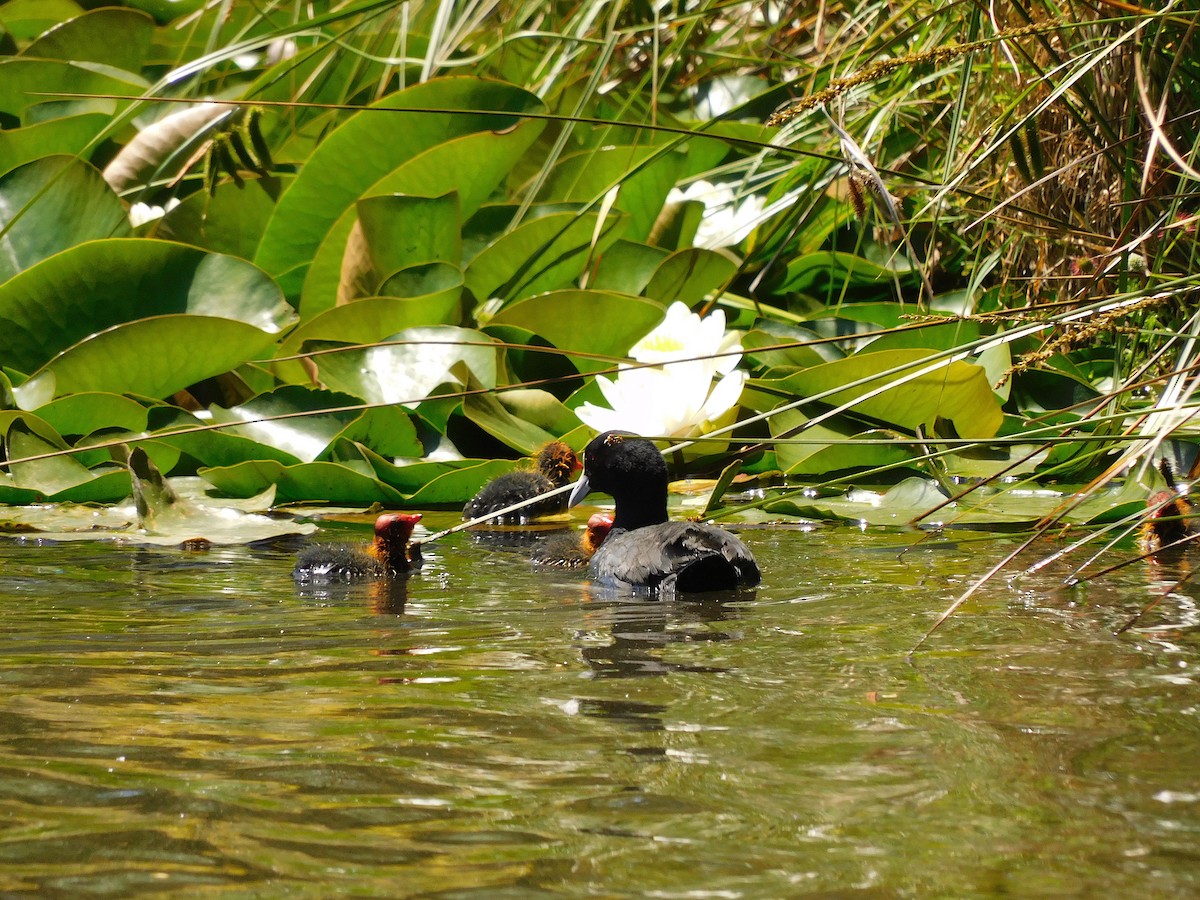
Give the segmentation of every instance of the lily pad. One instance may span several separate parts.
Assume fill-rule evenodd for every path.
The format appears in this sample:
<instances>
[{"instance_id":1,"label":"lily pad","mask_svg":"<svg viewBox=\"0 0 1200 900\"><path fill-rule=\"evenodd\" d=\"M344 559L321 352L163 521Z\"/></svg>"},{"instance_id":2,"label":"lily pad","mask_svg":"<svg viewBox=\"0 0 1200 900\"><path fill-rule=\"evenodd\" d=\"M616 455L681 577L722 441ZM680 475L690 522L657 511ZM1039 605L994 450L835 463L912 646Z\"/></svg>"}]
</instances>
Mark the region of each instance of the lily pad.
<instances>
[{"instance_id":1,"label":"lily pad","mask_svg":"<svg viewBox=\"0 0 1200 900\"><path fill-rule=\"evenodd\" d=\"M149 54L155 23L149 15L135 10L114 8L102 8L90 11L62 23L43 34L22 51L25 57L101 63L130 72L139 72Z\"/></svg>"},{"instance_id":2,"label":"lily pad","mask_svg":"<svg viewBox=\"0 0 1200 900\"><path fill-rule=\"evenodd\" d=\"M7 364L27 372L47 363L54 355L109 327L137 319L186 313L244 323L264 335L276 333L296 319L274 283L248 262L173 243L145 239L97 240L74 246L25 270L0 285L0 316L13 324L0 335L0 351ZM162 358L165 348L183 348L202 340L164 325L154 352ZM240 355L217 346L194 346L189 355L195 360ZM95 385L78 389L109 390ZM240 340L252 342L248 331ZM230 339L235 339L235 329L229 329Z\"/></svg>"},{"instance_id":3,"label":"lily pad","mask_svg":"<svg viewBox=\"0 0 1200 900\"><path fill-rule=\"evenodd\" d=\"M932 428L937 418L953 422L959 437L987 438L995 435L1003 421L1003 415L983 367L957 360L855 404L854 409L864 415L911 430L921 427ZM806 369L771 383L773 387L801 397L823 394L822 403L836 405L847 403L921 368L934 354L929 350L911 349L859 353L854 356ZM837 388L864 379L866 383L842 390Z\"/></svg>"},{"instance_id":4,"label":"lily pad","mask_svg":"<svg viewBox=\"0 0 1200 900\"><path fill-rule=\"evenodd\" d=\"M471 78L448 78L428 81L380 99L369 109L356 114L326 137L307 159L300 175L281 199L263 237L256 261L270 273L281 273L309 261L337 219L377 181L423 151L455 137L476 132L500 132L520 122L520 112L545 110L540 100L525 90L502 83ZM422 109L459 109L461 114L427 113ZM495 114L473 113L469 110L492 110Z\"/></svg>"},{"instance_id":5,"label":"lily pad","mask_svg":"<svg viewBox=\"0 0 1200 900\"><path fill-rule=\"evenodd\" d=\"M662 320L665 314L665 308L652 300L607 292L580 290L562 290L541 295L516 302L503 309L491 320L491 324L518 326L540 335L562 350L572 350L622 359L632 346ZM614 364L609 360L572 357L572 361L581 372L592 372L609 368ZM604 327L597 327L598 322L604 322Z\"/></svg>"},{"instance_id":6,"label":"lily pad","mask_svg":"<svg viewBox=\"0 0 1200 900\"><path fill-rule=\"evenodd\" d=\"M15 390L21 403L36 403L43 398L83 392L128 392L161 399L204 379L226 372L266 351L273 342L273 336L240 321L205 316L177 315L152 317L114 326L90 337L59 354L32 374L31 378Z\"/></svg>"},{"instance_id":7,"label":"lily pad","mask_svg":"<svg viewBox=\"0 0 1200 900\"><path fill-rule=\"evenodd\" d=\"M352 394L370 403L399 403L413 408L442 385L465 387L470 376L485 387L495 387L496 381L497 351L491 347L487 336L477 331L448 326L425 328L410 328L390 336L387 341L404 342L362 349L357 348L318 357L318 365L322 381L332 389ZM324 346L317 341L314 350Z\"/></svg>"},{"instance_id":8,"label":"lily pad","mask_svg":"<svg viewBox=\"0 0 1200 900\"><path fill-rule=\"evenodd\" d=\"M0 236L0 283L62 251L88 241L128 235L129 225L125 208L96 169L86 163L68 156L48 156L21 166L0 178L0 208L5 209L5 226Z\"/></svg>"}]
</instances>

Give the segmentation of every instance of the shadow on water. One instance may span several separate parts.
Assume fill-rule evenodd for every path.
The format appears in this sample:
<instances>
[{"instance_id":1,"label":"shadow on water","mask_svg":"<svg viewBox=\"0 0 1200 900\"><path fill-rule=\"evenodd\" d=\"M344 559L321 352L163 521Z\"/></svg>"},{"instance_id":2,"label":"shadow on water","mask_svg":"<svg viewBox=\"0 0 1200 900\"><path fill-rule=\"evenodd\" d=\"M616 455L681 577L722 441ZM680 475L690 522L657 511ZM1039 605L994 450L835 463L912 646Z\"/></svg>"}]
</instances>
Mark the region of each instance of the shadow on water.
<instances>
[{"instance_id":1,"label":"shadow on water","mask_svg":"<svg viewBox=\"0 0 1200 900\"><path fill-rule=\"evenodd\" d=\"M656 603L592 593L583 574L532 569L526 543L506 547L458 534L428 549L424 568L405 582L299 589L291 581L294 546L218 549L203 553L81 545L0 545L0 822L0 893L130 895L200 889L219 894L803 896L807 895L1191 895L1200 880L1200 811L1197 598L1188 557L1164 558L1073 589L1061 586L1071 563L983 587L914 658L907 654L937 614L1016 544L1009 538L959 536L914 547L901 535L747 531L766 578L754 596ZM1127 633L1113 632L1157 600Z\"/></svg>"}]
</instances>

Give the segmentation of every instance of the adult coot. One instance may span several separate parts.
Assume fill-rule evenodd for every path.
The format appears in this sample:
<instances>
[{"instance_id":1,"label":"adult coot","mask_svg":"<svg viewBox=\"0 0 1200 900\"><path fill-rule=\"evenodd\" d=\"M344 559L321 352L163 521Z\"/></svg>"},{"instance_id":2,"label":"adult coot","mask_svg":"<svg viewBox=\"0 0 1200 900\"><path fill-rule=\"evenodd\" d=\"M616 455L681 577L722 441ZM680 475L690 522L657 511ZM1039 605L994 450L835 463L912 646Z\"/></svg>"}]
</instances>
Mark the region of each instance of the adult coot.
<instances>
[{"instance_id":1,"label":"adult coot","mask_svg":"<svg viewBox=\"0 0 1200 900\"><path fill-rule=\"evenodd\" d=\"M404 577L414 565L419 565L419 554L412 552L409 545L414 527L422 518L420 514L382 514L375 521L375 537L371 544L363 546L340 544L311 546L300 553L293 571L294 580L303 584L350 582Z\"/></svg>"},{"instance_id":2,"label":"adult coot","mask_svg":"<svg viewBox=\"0 0 1200 900\"><path fill-rule=\"evenodd\" d=\"M572 569L581 568L587 565L597 550L605 541L613 525L613 516L607 513L597 513L590 516L583 534L577 538L574 534L558 536L544 540L535 547L531 555L531 562L538 566Z\"/></svg>"},{"instance_id":3,"label":"adult coot","mask_svg":"<svg viewBox=\"0 0 1200 900\"><path fill-rule=\"evenodd\" d=\"M523 501L532 499L555 488L565 486L580 467L579 459L573 450L562 442L552 441L545 445L536 457L534 470L517 470L500 476L488 483L463 507L463 519L472 519ZM520 524L539 517L565 512L567 505L565 493L534 503L516 512L495 519L496 524Z\"/></svg>"},{"instance_id":4,"label":"adult coot","mask_svg":"<svg viewBox=\"0 0 1200 900\"><path fill-rule=\"evenodd\" d=\"M585 451L583 472L570 496L569 505L576 505L592 490L608 492L616 503L612 531L590 561L591 578L604 586L635 589L663 597L679 592L700 592L754 586L760 581L760 572L750 550L740 539L719 527L691 522L669 522L667 515L668 470L663 456L650 441L626 432L607 431L590 442Z\"/></svg>"}]
</instances>

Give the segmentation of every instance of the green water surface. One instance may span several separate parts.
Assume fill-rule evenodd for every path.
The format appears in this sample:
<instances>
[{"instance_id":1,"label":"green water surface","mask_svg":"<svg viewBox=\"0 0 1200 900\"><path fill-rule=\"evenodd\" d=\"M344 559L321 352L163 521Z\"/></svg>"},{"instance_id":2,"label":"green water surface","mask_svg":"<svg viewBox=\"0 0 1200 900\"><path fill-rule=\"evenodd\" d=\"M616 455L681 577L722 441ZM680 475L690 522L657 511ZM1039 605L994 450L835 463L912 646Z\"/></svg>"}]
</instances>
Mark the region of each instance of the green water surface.
<instances>
[{"instance_id":1,"label":"green water surface","mask_svg":"<svg viewBox=\"0 0 1200 900\"><path fill-rule=\"evenodd\" d=\"M917 537L834 529L743 531L766 575L754 598L738 603L658 603L591 596L582 575L534 572L520 554L459 533L428 548L426 567L403 587L299 592L290 578L294 549L149 550L93 544L0 543L0 887L2 895L399 896L500 897L1184 896L1200 891L1200 708L1196 589L1185 583L1122 636L1113 632L1188 571L1188 559L1136 564L1089 585L1064 590L1065 561L1024 579L996 578L910 657L930 622L1017 541L962 533L899 553ZM435 512L424 523L438 529L455 517Z\"/></svg>"}]
</instances>

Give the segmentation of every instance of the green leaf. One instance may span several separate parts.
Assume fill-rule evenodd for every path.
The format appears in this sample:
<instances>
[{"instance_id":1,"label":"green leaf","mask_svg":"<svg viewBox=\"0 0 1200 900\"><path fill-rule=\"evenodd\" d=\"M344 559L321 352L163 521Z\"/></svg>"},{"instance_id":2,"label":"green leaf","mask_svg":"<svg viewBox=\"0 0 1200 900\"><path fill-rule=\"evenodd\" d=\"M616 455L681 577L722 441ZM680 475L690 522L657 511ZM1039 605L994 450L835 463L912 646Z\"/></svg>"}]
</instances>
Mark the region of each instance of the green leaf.
<instances>
[{"instance_id":1,"label":"green leaf","mask_svg":"<svg viewBox=\"0 0 1200 900\"><path fill-rule=\"evenodd\" d=\"M26 57L83 62L103 63L128 72L140 72L149 54L154 28L154 21L149 15L135 10L112 8L94 9L63 23L43 34L29 45L21 54Z\"/></svg>"},{"instance_id":2,"label":"green leaf","mask_svg":"<svg viewBox=\"0 0 1200 900\"><path fill-rule=\"evenodd\" d=\"M272 461L250 461L232 466L201 469L199 474L221 491L235 497L253 496L272 485L276 485L276 499L280 502L292 502L308 500L324 500L336 503L369 505L376 502L392 505L401 505L405 498L397 491L371 475L345 464L330 462L314 462L288 466Z\"/></svg>"},{"instance_id":3,"label":"green leaf","mask_svg":"<svg viewBox=\"0 0 1200 900\"><path fill-rule=\"evenodd\" d=\"M471 215L508 174L511 167L535 136L540 123L527 122L503 134L467 135L430 148L405 163L369 188L367 195L402 194L423 197L437 193L456 192L462 218ZM314 256L304 284L301 311L306 317L329 307L335 302L351 246L350 240L357 217L357 208L351 205L336 221L325 236Z\"/></svg>"},{"instance_id":4,"label":"green leaf","mask_svg":"<svg viewBox=\"0 0 1200 900\"><path fill-rule=\"evenodd\" d=\"M589 284L592 289L637 295L641 295L661 263L668 257L669 253L661 248L619 239L610 246L600 258L595 275Z\"/></svg>"},{"instance_id":5,"label":"green leaf","mask_svg":"<svg viewBox=\"0 0 1200 900\"><path fill-rule=\"evenodd\" d=\"M448 385L463 389L471 376L484 387L496 386L497 351L491 346L487 336L477 331L449 326L404 329L386 339L405 343L328 354L315 358L322 382L332 389L352 394L370 403L399 403L411 407L430 397L439 386ZM323 345L316 341L312 349L321 349ZM468 346L480 342L486 346Z\"/></svg>"},{"instance_id":6,"label":"green leaf","mask_svg":"<svg viewBox=\"0 0 1200 900\"><path fill-rule=\"evenodd\" d=\"M456 267L461 257L461 227L458 193L454 191L436 197L391 195L367 197L357 202L358 218L369 247L375 270L380 273L391 273L417 265L438 262L448 263Z\"/></svg>"},{"instance_id":7,"label":"green leaf","mask_svg":"<svg viewBox=\"0 0 1200 900\"><path fill-rule=\"evenodd\" d=\"M513 325L541 335L557 348L622 358L637 341L663 320L665 313L664 306L647 299L600 291L564 290L541 295L516 302L504 308L490 322L496 325ZM581 372L592 372L609 368L612 362L573 356L572 361Z\"/></svg>"},{"instance_id":8,"label":"green leaf","mask_svg":"<svg viewBox=\"0 0 1200 900\"><path fill-rule=\"evenodd\" d=\"M409 505L418 508L432 506L460 506L472 498L486 483L504 473L513 469L513 464L508 461L492 461L481 463L448 471L436 478L426 482L409 495L407 501Z\"/></svg>"},{"instance_id":9,"label":"green leaf","mask_svg":"<svg viewBox=\"0 0 1200 900\"><path fill-rule=\"evenodd\" d=\"M642 294L666 304L678 300L690 305L699 302L728 282L737 271L737 263L725 255L712 250L690 248L673 253L659 265Z\"/></svg>"},{"instance_id":10,"label":"green leaf","mask_svg":"<svg viewBox=\"0 0 1200 900\"><path fill-rule=\"evenodd\" d=\"M621 185L615 208L630 214L630 221L626 236L632 241L647 241L671 188L678 182L686 159L686 153L679 150L667 150L651 145L605 146L566 157L554 170L539 198L542 202L580 202L589 204L598 201L614 186Z\"/></svg>"},{"instance_id":11,"label":"green leaf","mask_svg":"<svg viewBox=\"0 0 1200 900\"><path fill-rule=\"evenodd\" d=\"M229 181L219 183L212 194L201 190L191 194L162 218L154 229L154 237L189 244L208 250L248 260L252 259L282 187L281 178L248 178L240 188Z\"/></svg>"},{"instance_id":12,"label":"green leaf","mask_svg":"<svg viewBox=\"0 0 1200 900\"><path fill-rule=\"evenodd\" d=\"M38 159L55 155L75 156L83 153L85 149L110 122L112 117L111 113L85 113L53 119L24 127L0 131L0 174L9 172L17 167ZM111 236L111 230L103 236ZM64 223L71 222L68 218Z\"/></svg>"},{"instance_id":13,"label":"green leaf","mask_svg":"<svg viewBox=\"0 0 1200 900\"><path fill-rule=\"evenodd\" d=\"M541 446L554 439L557 435L512 413L496 394L478 394L463 398L463 411L466 416L490 435L527 456L533 456Z\"/></svg>"},{"instance_id":14,"label":"green leaf","mask_svg":"<svg viewBox=\"0 0 1200 900\"><path fill-rule=\"evenodd\" d=\"M911 431L921 427L932 429L937 418L952 421L959 437L986 438L995 435L1003 421L1003 415L983 368L969 363L957 361L855 404L854 411ZM911 349L857 354L851 357L803 370L771 384L800 398L834 391L821 402L836 406L853 400L923 367L933 354L929 350ZM841 391L837 387L867 378L867 383ZM899 373L884 374L901 366L907 368Z\"/></svg>"},{"instance_id":15,"label":"green leaf","mask_svg":"<svg viewBox=\"0 0 1200 900\"><path fill-rule=\"evenodd\" d=\"M599 219L596 214L560 213L530 220L503 236L473 259L466 273L467 288L480 300L492 297L517 298L565 286L577 279L594 255L600 253L621 235L627 223L625 216L613 215L606 217L599 235L595 235Z\"/></svg>"},{"instance_id":16,"label":"green leaf","mask_svg":"<svg viewBox=\"0 0 1200 900\"><path fill-rule=\"evenodd\" d=\"M115 500L127 495L129 488L128 476L105 479L102 484L92 485L98 476L68 454L24 462L13 462L9 468L14 486L20 489L36 492L47 499L60 499ZM11 420L5 436L6 449L9 460L18 460L55 452L67 448L60 439L47 439L45 427L31 426L31 418L18 417Z\"/></svg>"},{"instance_id":17,"label":"green leaf","mask_svg":"<svg viewBox=\"0 0 1200 900\"><path fill-rule=\"evenodd\" d=\"M5 210L5 226L0 236L0 284L55 254L84 242L129 234L129 225L125 208L96 169L86 163L67 156L51 156L30 162L0 177L0 208Z\"/></svg>"},{"instance_id":18,"label":"green leaf","mask_svg":"<svg viewBox=\"0 0 1200 900\"><path fill-rule=\"evenodd\" d=\"M897 442L898 435L893 432L878 430L863 431L858 427L845 421L829 420L791 435L788 433L808 422L809 418L799 411L793 409L774 414L768 420L772 437L786 435L797 438L797 442L778 441L774 445L778 466L787 474L820 476L833 472L855 469L868 469L905 462L916 455L912 445ZM873 438L879 445L844 444L845 439Z\"/></svg>"},{"instance_id":19,"label":"green leaf","mask_svg":"<svg viewBox=\"0 0 1200 900\"><path fill-rule=\"evenodd\" d=\"M283 357L298 354L306 342L317 341L363 344L381 341L387 336L407 328L456 323L460 317L461 285L442 292L423 297L400 298L392 297L365 298L327 310L291 332L279 346L277 355ZM297 361L277 362L274 367L281 378L293 381L308 381L308 374Z\"/></svg>"},{"instance_id":20,"label":"green leaf","mask_svg":"<svg viewBox=\"0 0 1200 900\"><path fill-rule=\"evenodd\" d=\"M0 353L7 364L27 372L47 363L55 354L107 328L139 318L185 313L244 322L262 334L278 332L296 318L273 282L249 263L178 244L142 239L92 241L71 248L24 271L0 286L0 316L14 325L0 334ZM161 358L186 351L193 364L207 359L232 358L246 351L196 345L197 339L163 324L159 336L177 343L160 344L153 352ZM244 347L258 340L243 328L224 331ZM203 325L211 338L217 334L218 324ZM161 360L155 368L167 375L168 363ZM261 344L236 362L259 352ZM77 389L109 390L106 386ZM140 361L148 369L155 364Z\"/></svg>"},{"instance_id":21,"label":"green leaf","mask_svg":"<svg viewBox=\"0 0 1200 900\"><path fill-rule=\"evenodd\" d=\"M802 256L788 263L785 278L777 291L801 293L828 302L834 301L846 290L884 296L889 296L898 275L902 285L912 282L915 273L906 259L898 254L888 263L880 263L854 254L837 251L822 251ZM835 314L844 315L844 308L839 308ZM902 309L896 304L897 314Z\"/></svg>"},{"instance_id":22,"label":"green leaf","mask_svg":"<svg viewBox=\"0 0 1200 900\"><path fill-rule=\"evenodd\" d=\"M500 132L519 123L519 112L544 110L543 104L534 95L514 86L471 78L434 79L385 97L351 118L325 138L306 161L300 175L279 202L258 251L257 262L270 273L282 273L310 260L334 223L376 182L425 150L456 137L476 132ZM459 115L422 113L418 109L464 109ZM490 110L515 113L510 116L473 113L466 110Z\"/></svg>"},{"instance_id":23,"label":"green leaf","mask_svg":"<svg viewBox=\"0 0 1200 900\"><path fill-rule=\"evenodd\" d=\"M741 341L747 359L754 365L768 368L783 366L805 368L822 364L840 356L836 351L831 357L823 355L821 348L831 345L806 346L798 342L819 340L820 336L815 332L765 320L759 323L759 328L746 332ZM755 353L759 348L775 346L796 341L798 346Z\"/></svg>"},{"instance_id":24,"label":"green leaf","mask_svg":"<svg viewBox=\"0 0 1200 900\"><path fill-rule=\"evenodd\" d=\"M270 446L220 430L210 430L209 423L203 422L190 414L173 407L159 407L149 410L148 429L154 436L154 440L177 448L203 465L215 467L231 466L250 460L262 460L290 464L300 462L295 456ZM176 434L161 434L193 428L197 430Z\"/></svg>"},{"instance_id":25,"label":"green leaf","mask_svg":"<svg viewBox=\"0 0 1200 900\"><path fill-rule=\"evenodd\" d=\"M49 29L82 14L84 10L72 0L10 0L3 4L2 22L4 27L19 41L30 41Z\"/></svg>"},{"instance_id":26,"label":"green leaf","mask_svg":"<svg viewBox=\"0 0 1200 900\"><path fill-rule=\"evenodd\" d=\"M114 326L83 340L59 354L35 372L16 392L22 401L35 402L37 398L93 391L114 393L125 392L162 399L207 377L221 374L267 351L273 341L272 335L236 320L190 315L169 315L151 317Z\"/></svg>"},{"instance_id":27,"label":"green leaf","mask_svg":"<svg viewBox=\"0 0 1200 900\"><path fill-rule=\"evenodd\" d=\"M26 109L45 100L40 94L47 93L137 96L145 93L150 84L138 76L97 63L17 58L0 59L0 112L21 118Z\"/></svg>"},{"instance_id":28,"label":"green leaf","mask_svg":"<svg viewBox=\"0 0 1200 900\"><path fill-rule=\"evenodd\" d=\"M334 441L361 413L360 409L338 410L342 407L361 405L361 400L350 395L289 385L255 397L246 403L227 409L217 406L210 407L214 423L242 422L247 423L226 429L228 433L250 439L260 444L273 447L303 462L312 462L323 456Z\"/></svg>"},{"instance_id":29,"label":"green leaf","mask_svg":"<svg viewBox=\"0 0 1200 900\"><path fill-rule=\"evenodd\" d=\"M70 395L41 406L33 411L61 435L87 435L100 429L113 428L133 432L143 431L147 427L148 411L143 405L127 397L112 393L87 392Z\"/></svg>"}]
</instances>

